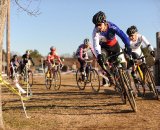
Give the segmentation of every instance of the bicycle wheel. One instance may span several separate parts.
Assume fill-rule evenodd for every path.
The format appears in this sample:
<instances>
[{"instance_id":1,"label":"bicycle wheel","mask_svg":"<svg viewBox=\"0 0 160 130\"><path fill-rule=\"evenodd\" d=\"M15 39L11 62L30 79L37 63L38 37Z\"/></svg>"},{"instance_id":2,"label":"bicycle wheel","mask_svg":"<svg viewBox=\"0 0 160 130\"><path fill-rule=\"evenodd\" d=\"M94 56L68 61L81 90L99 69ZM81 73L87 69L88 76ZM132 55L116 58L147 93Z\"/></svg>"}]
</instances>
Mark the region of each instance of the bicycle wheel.
<instances>
[{"instance_id":1,"label":"bicycle wheel","mask_svg":"<svg viewBox=\"0 0 160 130\"><path fill-rule=\"evenodd\" d=\"M33 75L32 71L29 71L28 74L29 76L28 77L29 79L28 80L31 87L32 87L33 83Z\"/></svg>"},{"instance_id":2,"label":"bicycle wheel","mask_svg":"<svg viewBox=\"0 0 160 130\"><path fill-rule=\"evenodd\" d=\"M133 78L134 84L138 94L138 96L143 96L144 98L145 92L145 88L143 78L143 73L141 69L140 70L140 66L139 69L137 66L136 75L136 79Z\"/></svg>"},{"instance_id":3,"label":"bicycle wheel","mask_svg":"<svg viewBox=\"0 0 160 130\"><path fill-rule=\"evenodd\" d=\"M27 74L25 72L24 76L21 77L19 81L20 84L25 91L26 91L27 97L30 96L32 96L31 86L30 86Z\"/></svg>"},{"instance_id":4,"label":"bicycle wheel","mask_svg":"<svg viewBox=\"0 0 160 130\"><path fill-rule=\"evenodd\" d=\"M54 72L53 73L53 77L52 84L54 85L54 89L57 90L59 90L61 85L61 76L60 71L56 71Z\"/></svg>"},{"instance_id":5,"label":"bicycle wheel","mask_svg":"<svg viewBox=\"0 0 160 130\"><path fill-rule=\"evenodd\" d=\"M120 77L116 76L116 78L114 75L115 85L115 91L119 93L122 101L124 105L125 103L126 105L126 95L124 90L122 86L123 86L123 83Z\"/></svg>"},{"instance_id":6,"label":"bicycle wheel","mask_svg":"<svg viewBox=\"0 0 160 130\"><path fill-rule=\"evenodd\" d=\"M79 69L78 69L76 73L76 79L77 85L79 89L80 90L84 90L86 86L86 81L85 83L83 79L82 81L82 75Z\"/></svg>"},{"instance_id":7,"label":"bicycle wheel","mask_svg":"<svg viewBox=\"0 0 160 130\"><path fill-rule=\"evenodd\" d=\"M126 95L130 104L130 105L134 112L138 111L137 110L136 102L134 96L133 89L131 87L129 82L128 81L127 75L125 71L123 70L119 70L119 73L123 83L123 85L125 92Z\"/></svg>"},{"instance_id":8,"label":"bicycle wheel","mask_svg":"<svg viewBox=\"0 0 160 130\"><path fill-rule=\"evenodd\" d=\"M52 85L52 77L48 77L46 73L45 75L45 85L47 89L50 89Z\"/></svg>"},{"instance_id":9,"label":"bicycle wheel","mask_svg":"<svg viewBox=\"0 0 160 130\"><path fill-rule=\"evenodd\" d=\"M147 66L145 66L146 70L146 75L145 76L146 80L146 84L149 88L150 91L152 91L156 99L159 99L158 94L158 92L156 88L155 83L153 76L151 72Z\"/></svg>"},{"instance_id":10,"label":"bicycle wheel","mask_svg":"<svg viewBox=\"0 0 160 130\"><path fill-rule=\"evenodd\" d=\"M98 72L94 69L93 68L90 72L90 79L91 85L93 92L97 93L98 91L99 93L100 87L100 78Z\"/></svg>"}]
</instances>

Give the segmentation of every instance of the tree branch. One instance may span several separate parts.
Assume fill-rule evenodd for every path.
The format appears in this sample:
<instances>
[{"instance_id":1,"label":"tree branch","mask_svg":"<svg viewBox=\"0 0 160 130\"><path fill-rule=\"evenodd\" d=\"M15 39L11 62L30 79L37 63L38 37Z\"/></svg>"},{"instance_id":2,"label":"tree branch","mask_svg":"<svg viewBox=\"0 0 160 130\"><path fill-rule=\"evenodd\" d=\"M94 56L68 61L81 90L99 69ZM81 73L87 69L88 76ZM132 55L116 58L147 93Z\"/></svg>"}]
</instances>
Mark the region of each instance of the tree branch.
<instances>
[{"instance_id":1,"label":"tree branch","mask_svg":"<svg viewBox=\"0 0 160 130\"><path fill-rule=\"evenodd\" d=\"M42 14L40 13L38 8L36 9L34 9L32 10L28 8L30 7L32 2L33 2L33 0L27 0L28 2L28 3L25 8L24 6L20 4L19 0L15 0L15 2L20 9L26 12L28 12L26 13L32 16L36 16ZM37 7L39 7L41 0L35 0L35 1L39 1L39 3Z\"/></svg>"}]
</instances>

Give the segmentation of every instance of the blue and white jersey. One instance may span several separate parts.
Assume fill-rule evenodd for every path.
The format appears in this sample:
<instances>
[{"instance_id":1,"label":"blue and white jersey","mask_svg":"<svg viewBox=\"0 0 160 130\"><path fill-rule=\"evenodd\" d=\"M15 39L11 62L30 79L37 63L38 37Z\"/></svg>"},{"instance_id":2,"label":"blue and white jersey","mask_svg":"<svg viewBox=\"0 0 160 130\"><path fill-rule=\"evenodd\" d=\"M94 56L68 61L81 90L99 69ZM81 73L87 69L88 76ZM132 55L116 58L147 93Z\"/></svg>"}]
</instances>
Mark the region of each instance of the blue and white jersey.
<instances>
[{"instance_id":1,"label":"blue and white jersey","mask_svg":"<svg viewBox=\"0 0 160 130\"><path fill-rule=\"evenodd\" d=\"M122 40L126 47L129 47L130 45L129 39L125 33L121 30L114 24L110 22L107 22L108 26L108 28L106 32L99 32L97 28L95 27L92 34L93 42L93 46L97 57L98 54L101 54L101 47L99 43L101 42L105 42L106 44L106 45L110 46L114 46L117 42L116 34L117 35L122 39Z\"/></svg>"}]
</instances>

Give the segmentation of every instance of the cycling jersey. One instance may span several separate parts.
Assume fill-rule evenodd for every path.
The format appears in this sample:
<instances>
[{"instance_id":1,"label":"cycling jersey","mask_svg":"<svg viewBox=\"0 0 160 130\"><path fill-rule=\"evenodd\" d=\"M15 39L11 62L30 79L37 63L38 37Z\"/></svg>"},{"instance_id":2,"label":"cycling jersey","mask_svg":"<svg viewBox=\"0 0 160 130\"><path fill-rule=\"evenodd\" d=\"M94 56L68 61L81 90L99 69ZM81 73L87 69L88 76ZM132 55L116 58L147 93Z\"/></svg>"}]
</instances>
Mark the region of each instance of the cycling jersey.
<instances>
[{"instance_id":1,"label":"cycling jersey","mask_svg":"<svg viewBox=\"0 0 160 130\"><path fill-rule=\"evenodd\" d=\"M107 46L111 47L115 45L117 42L117 37L116 39L115 35L118 35L122 40L126 47L129 47L130 45L129 40L125 33L121 30L114 24L110 22L107 22L108 26L108 28L106 32L99 32L97 28L95 27L92 34L93 40L93 46L96 54L98 57L98 54L101 54L101 49L100 42L104 42L103 43L105 42Z\"/></svg>"},{"instance_id":2,"label":"cycling jersey","mask_svg":"<svg viewBox=\"0 0 160 130\"><path fill-rule=\"evenodd\" d=\"M143 56L142 50L141 49L142 43L144 43L146 47L147 45L149 50L149 51L153 51L154 50L152 46L151 46L149 42L143 35L139 34L137 34L137 38L135 42L131 41L130 42L130 48L133 50L131 51L135 53L139 56Z\"/></svg>"},{"instance_id":3,"label":"cycling jersey","mask_svg":"<svg viewBox=\"0 0 160 130\"><path fill-rule=\"evenodd\" d=\"M32 57L30 55L24 54L22 57L22 59L21 64L25 65L25 64L29 62L27 61L31 61L34 66L34 63Z\"/></svg>"},{"instance_id":4,"label":"cycling jersey","mask_svg":"<svg viewBox=\"0 0 160 130\"><path fill-rule=\"evenodd\" d=\"M60 58L56 52L52 53L53 52L50 52L47 57L47 61L50 63L54 63L53 62L56 58L62 65Z\"/></svg>"},{"instance_id":5,"label":"cycling jersey","mask_svg":"<svg viewBox=\"0 0 160 130\"><path fill-rule=\"evenodd\" d=\"M84 59L88 59L88 54L87 53L90 49L91 51L94 55L94 51L92 46L90 44L89 47L85 48L84 49L84 44L81 44L78 48L76 52L76 56L79 58Z\"/></svg>"}]
</instances>

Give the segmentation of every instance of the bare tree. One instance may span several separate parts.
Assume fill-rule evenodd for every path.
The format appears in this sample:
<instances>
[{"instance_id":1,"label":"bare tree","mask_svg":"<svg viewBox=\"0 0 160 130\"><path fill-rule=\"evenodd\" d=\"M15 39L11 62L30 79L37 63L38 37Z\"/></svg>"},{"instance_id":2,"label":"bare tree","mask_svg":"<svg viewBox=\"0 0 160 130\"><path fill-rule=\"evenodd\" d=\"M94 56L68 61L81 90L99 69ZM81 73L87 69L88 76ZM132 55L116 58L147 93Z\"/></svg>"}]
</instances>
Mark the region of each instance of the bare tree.
<instances>
[{"instance_id":1,"label":"bare tree","mask_svg":"<svg viewBox=\"0 0 160 130\"><path fill-rule=\"evenodd\" d=\"M6 19L7 10L8 2L7 0L1 0L0 3L0 22L1 20L0 25L0 77L2 73L2 50L3 44L2 46L3 41L4 27L5 27ZM4 129L3 119L2 114L2 109L1 94L1 85L0 87L0 129Z\"/></svg>"},{"instance_id":2,"label":"bare tree","mask_svg":"<svg viewBox=\"0 0 160 130\"><path fill-rule=\"evenodd\" d=\"M6 23L6 18L7 14L8 2L11 0L0 0L0 77L2 73L2 56L3 40L4 30ZM17 4L20 9L26 12L27 12L27 14L36 16L40 14L39 11L39 9L38 8L34 10L34 9L32 10L28 7L30 7L32 2L35 1L39 1L39 4L41 0L28 0L24 1L28 3L28 4L25 3L25 5L23 0L23 4L22 2L21 4L19 0L14 0L16 4ZM2 105L1 90L1 84L0 87L0 130L5 128L4 127L2 112ZM39 6L38 4L37 8Z\"/></svg>"},{"instance_id":3,"label":"bare tree","mask_svg":"<svg viewBox=\"0 0 160 130\"><path fill-rule=\"evenodd\" d=\"M39 7L39 6L41 2L41 0L28 0L21 2L19 1L21 0L15 0L15 2L18 6L20 11L24 11L25 12L29 15L36 16L40 14ZM33 4L35 6L36 5L36 7L33 7ZM36 4L34 4L35 2Z\"/></svg>"}]
</instances>

